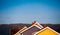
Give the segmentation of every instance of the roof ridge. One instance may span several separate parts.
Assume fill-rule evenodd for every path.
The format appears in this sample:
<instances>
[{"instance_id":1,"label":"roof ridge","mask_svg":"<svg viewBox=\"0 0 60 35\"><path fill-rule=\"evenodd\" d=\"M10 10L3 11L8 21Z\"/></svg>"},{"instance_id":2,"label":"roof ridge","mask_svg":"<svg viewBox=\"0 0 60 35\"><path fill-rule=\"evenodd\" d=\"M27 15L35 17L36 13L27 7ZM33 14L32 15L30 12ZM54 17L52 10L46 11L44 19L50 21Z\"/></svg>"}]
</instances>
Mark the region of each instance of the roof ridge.
<instances>
[{"instance_id":1,"label":"roof ridge","mask_svg":"<svg viewBox=\"0 0 60 35\"><path fill-rule=\"evenodd\" d=\"M32 22L32 25L30 26L36 25L42 28L44 27L41 25L36 21Z\"/></svg>"},{"instance_id":2,"label":"roof ridge","mask_svg":"<svg viewBox=\"0 0 60 35\"><path fill-rule=\"evenodd\" d=\"M38 33L43 31L48 28L49 29L58 34L59 35L60 35L60 34L51 28L47 26L47 27L44 28L34 34L35 35Z\"/></svg>"}]
</instances>

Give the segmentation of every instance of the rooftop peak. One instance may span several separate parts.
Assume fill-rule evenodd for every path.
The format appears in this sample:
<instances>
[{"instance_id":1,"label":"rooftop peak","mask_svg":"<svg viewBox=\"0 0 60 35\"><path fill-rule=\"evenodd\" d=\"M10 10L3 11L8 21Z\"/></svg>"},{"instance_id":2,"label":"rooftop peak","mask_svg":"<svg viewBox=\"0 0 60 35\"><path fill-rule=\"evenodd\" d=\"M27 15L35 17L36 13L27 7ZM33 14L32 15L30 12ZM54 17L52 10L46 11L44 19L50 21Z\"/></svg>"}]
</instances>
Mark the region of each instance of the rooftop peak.
<instances>
[{"instance_id":1,"label":"rooftop peak","mask_svg":"<svg viewBox=\"0 0 60 35\"><path fill-rule=\"evenodd\" d=\"M38 21L33 21L32 23L32 27L34 25L40 26L38 27L42 28L44 27L37 22Z\"/></svg>"},{"instance_id":2,"label":"rooftop peak","mask_svg":"<svg viewBox=\"0 0 60 35\"><path fill-rule=\"evenodd\" d=\"M32 24L33 25L37 22L35 21L33 21Z\"/></svg>"}]
</instances>

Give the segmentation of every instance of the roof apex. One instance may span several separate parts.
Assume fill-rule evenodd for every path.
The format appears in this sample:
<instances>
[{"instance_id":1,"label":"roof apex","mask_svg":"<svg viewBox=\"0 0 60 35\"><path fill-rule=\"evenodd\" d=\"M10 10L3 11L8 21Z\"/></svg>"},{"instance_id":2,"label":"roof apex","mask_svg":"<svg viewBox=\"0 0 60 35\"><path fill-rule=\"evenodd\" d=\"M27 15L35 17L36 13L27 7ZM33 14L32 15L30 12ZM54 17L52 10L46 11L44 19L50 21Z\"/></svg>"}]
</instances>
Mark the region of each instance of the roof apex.
<instances>
[{"instance_id":1,"label":"roof apex","mask_svg":"<svg viewBox=\"0 0 60 35\"><path fill-rule=\"evenodd\" d=\"M31 26L36 25L42 28L44 27L37 22L38 21L33 21Z\"/></svg>"},{"instance_id":2,"label":"roof apex","mask_svg":"<svg viewBox=\"0 0 60 35\"><path fill-rule=\"evenodd\" d=\"M59 35L60 35L60 34L51 28L47 26L48 27L46 27L43 29L39 31L34 34L35 35L40 32L45 31L43 30L49 29L58 34Z\"/></svg>"}]
</instances>

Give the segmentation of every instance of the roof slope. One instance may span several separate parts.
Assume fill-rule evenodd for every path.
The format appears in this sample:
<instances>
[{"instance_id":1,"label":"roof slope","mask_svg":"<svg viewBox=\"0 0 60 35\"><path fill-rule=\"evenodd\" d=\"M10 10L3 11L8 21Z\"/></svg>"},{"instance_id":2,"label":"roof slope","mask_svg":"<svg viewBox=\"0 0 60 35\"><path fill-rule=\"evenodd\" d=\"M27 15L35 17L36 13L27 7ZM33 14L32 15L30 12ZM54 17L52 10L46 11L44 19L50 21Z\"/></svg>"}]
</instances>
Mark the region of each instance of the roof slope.
<instances>
[{"instance_id":1,"label":"roof slope","mask_svg":"<svg viewBox=\"0 0 60 35\"><path fill-rule=\"evenodd\" d=\"M47 34L52 35L59 35L59 33L49 27L47 27L35 33L34 35L49 35Z\"/></svg>"},{"instance_id":2,"label":"roof slope","mask_svg":"<svg viewBox=\"0 0 60 35\"><path fill-rule=\"evenodd\" d=\"M28 28L25 26L15 34L13 35L20 35L20 31L21 32L26 29Z\"/></svg>"},{"instance_id":3,"label":"roof slope","mask_svg":"<svg viewBox=\"0 0 60 35\"><path fill-rule=\"evenodd\" d=\"M22 24L22 23L19 23L19 24L9 24L9 27L7 26L9 29L12 29L10 30L11 31L9 34L10 34L12 35L18 32L20 30L18 28L21 28L22 29L22 27L27 26L27 27L30 27L31 26L31 24ZM53 29L56 31L60 33L60 24L45 24ZM6 25L4 26L3 25L0 26L1 29L3 29L3 27L6 28ZM0 30L1 31L3 32L5 31L5 29L4 30ZM41 24L43 26L44 24ZM3 27L2 26L3 26ZM7 30L7 29L6 30ZM9 30L8 31L9 31Z\"/></svg>"},{"instance_id":4,"label":"roof slope","mask_svg":"<svg viewBox=\"0 0 60 35\"><path fill-rule=\"evenodd\" d=\"M29 35L26 33L30 33L28 34L32 35L32 33L36 32L44 27L37 22L35 20L30 27L21 32L22 34L27 35Z\"/></svg>"}]
</instances>

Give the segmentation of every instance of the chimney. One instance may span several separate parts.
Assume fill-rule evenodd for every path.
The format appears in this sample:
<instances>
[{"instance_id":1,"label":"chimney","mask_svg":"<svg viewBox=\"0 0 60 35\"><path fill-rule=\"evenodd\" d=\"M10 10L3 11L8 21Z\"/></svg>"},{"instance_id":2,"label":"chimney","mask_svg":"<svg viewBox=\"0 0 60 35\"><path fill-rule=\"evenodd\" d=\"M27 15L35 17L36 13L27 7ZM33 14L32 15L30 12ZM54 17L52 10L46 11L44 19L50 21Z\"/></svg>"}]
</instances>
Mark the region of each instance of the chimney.
<instances>
[{"instance_id":1,"label":"chimney","mask_svg":"<svg viewBox=\"0 0 60 35\"><path fill-rule=\"evenodd\" d=\"M45 24L43 24L44 29L46 27L48 26Z\"/></svg>"},{"instance_id":2,"label":"chimney","mask_svg":"<svg viewBox=\"0 0 60 35\"><path fill-rule=\"evenodd\" d=\"M33 21L32 24L33 25L37 22L35 21Z\"/></svg>"}]
</instances>

